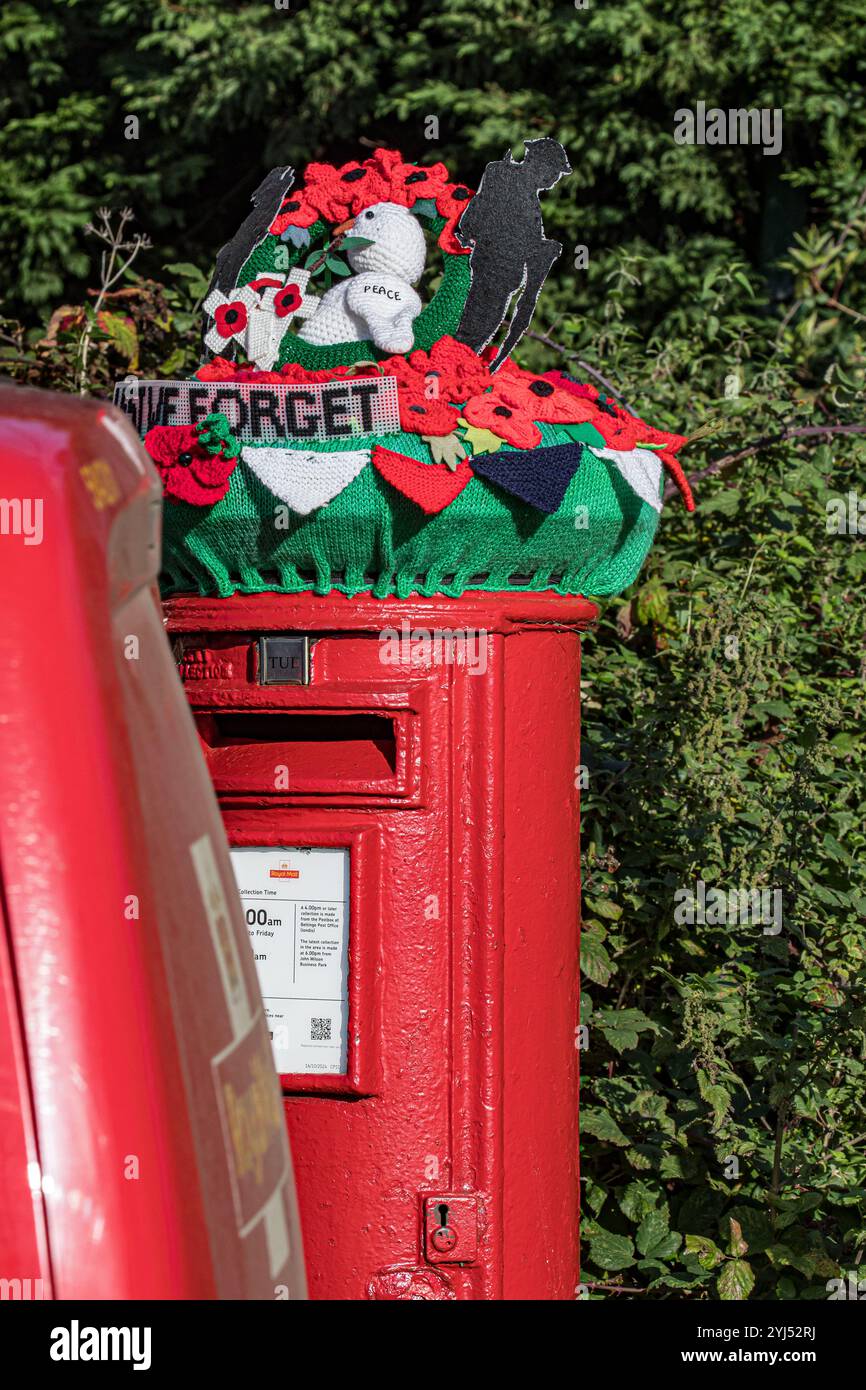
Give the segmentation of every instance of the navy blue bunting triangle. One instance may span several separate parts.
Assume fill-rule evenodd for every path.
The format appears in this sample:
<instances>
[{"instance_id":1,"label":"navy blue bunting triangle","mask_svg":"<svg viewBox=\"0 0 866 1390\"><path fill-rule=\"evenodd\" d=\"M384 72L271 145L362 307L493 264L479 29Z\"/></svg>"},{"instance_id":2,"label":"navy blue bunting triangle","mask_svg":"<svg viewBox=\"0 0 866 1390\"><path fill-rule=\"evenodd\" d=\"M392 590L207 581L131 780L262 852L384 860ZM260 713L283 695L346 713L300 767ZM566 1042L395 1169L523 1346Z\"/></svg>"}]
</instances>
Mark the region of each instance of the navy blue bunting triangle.
<instances>
[{"instance_id":1,"label":"navy blue bunting triangle","mask_svg":"<svg viewBox=\"0 0 866 1390\"><path fill-rule=\"evenodd\" d=\"M559 509L569 485L580 464L583 450L579 443L539 447L529 450L501 450L494 453L474 456L469 461L475 473L544 513L553 514Z\"/></svg>"}]
</instances>

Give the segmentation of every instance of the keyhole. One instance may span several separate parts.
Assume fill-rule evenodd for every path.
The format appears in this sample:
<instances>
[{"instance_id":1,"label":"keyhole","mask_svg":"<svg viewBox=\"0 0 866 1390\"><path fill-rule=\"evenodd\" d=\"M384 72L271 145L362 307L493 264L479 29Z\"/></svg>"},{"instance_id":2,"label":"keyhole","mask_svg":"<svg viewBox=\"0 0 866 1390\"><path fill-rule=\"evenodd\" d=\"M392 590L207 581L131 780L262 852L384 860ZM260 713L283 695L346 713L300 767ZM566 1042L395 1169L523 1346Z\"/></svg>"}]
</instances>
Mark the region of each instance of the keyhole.
<instances>
[{"instance_id":1,"label":"keyhole","mask_svg":"<svg viewBox=\"0 0 866 1390\"><path fill-rule=\"evenodd\" d=\"M442 1202L437 1209L440 1220L440 1227L446 1227L448 1223L448 1205Z\"/></svg>"}]
</instances>

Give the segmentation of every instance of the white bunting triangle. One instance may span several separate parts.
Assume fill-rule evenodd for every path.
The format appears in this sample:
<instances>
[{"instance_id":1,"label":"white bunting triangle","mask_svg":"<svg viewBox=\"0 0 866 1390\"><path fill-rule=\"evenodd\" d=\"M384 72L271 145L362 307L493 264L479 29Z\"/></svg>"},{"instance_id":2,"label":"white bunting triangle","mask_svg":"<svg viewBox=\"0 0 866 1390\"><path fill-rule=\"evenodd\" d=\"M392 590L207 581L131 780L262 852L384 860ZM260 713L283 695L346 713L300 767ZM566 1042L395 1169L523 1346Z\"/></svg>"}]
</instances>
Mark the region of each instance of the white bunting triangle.
<instances>
[{"instance_id":1,"label":"white bunting triangle","mask_svg":"<svg viewBox=\"0 0 866 1390\"><path fill-rule=\"evenodd\" d=\"M628 451L618 451L613 449L588 446L595 455L613 463L621 475L639 497L660 513L662 509L662 501L660 495L660 486L662 467L661 461L653 451L638 448Z\"/></svg>"},{"instance_id":2,"label":"white bunting triangle","mask_svg":"<svg viewBox=\"0 0 866 1390\"><path fill-rule=\"evenodd\" d=\"M243 461L271 492L294 511L306 515L329 502L347 487L371 459L370 450L352 450L317 452L309 450L296 450L283 447L248 447L241 450Z\"/></svg>"}]
</instances>

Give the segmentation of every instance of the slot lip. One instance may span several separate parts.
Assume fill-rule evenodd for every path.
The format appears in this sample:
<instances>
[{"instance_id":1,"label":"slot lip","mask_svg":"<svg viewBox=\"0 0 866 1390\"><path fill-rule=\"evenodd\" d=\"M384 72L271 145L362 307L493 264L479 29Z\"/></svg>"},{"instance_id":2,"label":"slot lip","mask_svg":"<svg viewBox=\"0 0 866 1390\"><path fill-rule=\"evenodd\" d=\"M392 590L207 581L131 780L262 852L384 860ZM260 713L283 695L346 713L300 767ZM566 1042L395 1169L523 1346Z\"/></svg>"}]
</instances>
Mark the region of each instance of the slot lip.
<instances>
[{"instance_id":1,"label":"slot lip","mask_svg":"<svg viewBox=\"0 0 866 1390\"><path fill-rule=\"evenodd\" d=\"M418 796L417 712L410 709L381 709L286 707L229 707L222 705L193 711L200 746L217 795L224 797L248 796L267 797L269 801L307 797L367 799L396 798L402 800ZM350 739L286 739L250 740L239 743L214 743L208 736L208 722L248 717L266 721L270 715L285 722L287 733L292 719L308 725L310 720L335 721L369 717L391 731L390 750L382 748L373 737ZM354 773L346 769L353 755L348 745L353 745L358 767ZM278 785L277 768L285 768L285 785ZM311 772L309 763L318 761L322 770ZM299 748L306 754L300 767ZM291 769L294 755L296 770Z\"/></svg>"}]
</instances>

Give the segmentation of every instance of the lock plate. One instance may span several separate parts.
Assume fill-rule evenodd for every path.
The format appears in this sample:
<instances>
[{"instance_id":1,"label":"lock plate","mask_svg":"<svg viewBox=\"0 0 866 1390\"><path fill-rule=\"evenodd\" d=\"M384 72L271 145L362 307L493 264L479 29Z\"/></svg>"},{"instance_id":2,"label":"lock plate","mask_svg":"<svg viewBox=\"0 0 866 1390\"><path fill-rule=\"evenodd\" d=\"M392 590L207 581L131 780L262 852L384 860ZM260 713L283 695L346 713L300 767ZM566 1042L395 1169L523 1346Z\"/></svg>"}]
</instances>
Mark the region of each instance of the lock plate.
<instances>
[{"instance_id":1,"label":"lock plate","mask_svg":"<svg viewBox=\"0 0 866 1390\"><path fill-rule=\"evenodd\" d=\"M310 680L310 642L308 636L261 636L259 640L259 680L262 685L288 684L307 685Z\"/></svg>"},{"instance_id":2,"label":"lock plate","mask_svg":"<svg viewBox=\"0 0 866 1390\"><path fill-rule=\"evenodd\" d=\"M477 1196L464 1193L446 1193L437 1195L422 1194L424 1256L431 1264L453 1263L472 1263L477 1259L479 1206Z\"/></svg>"}]
</instances>

